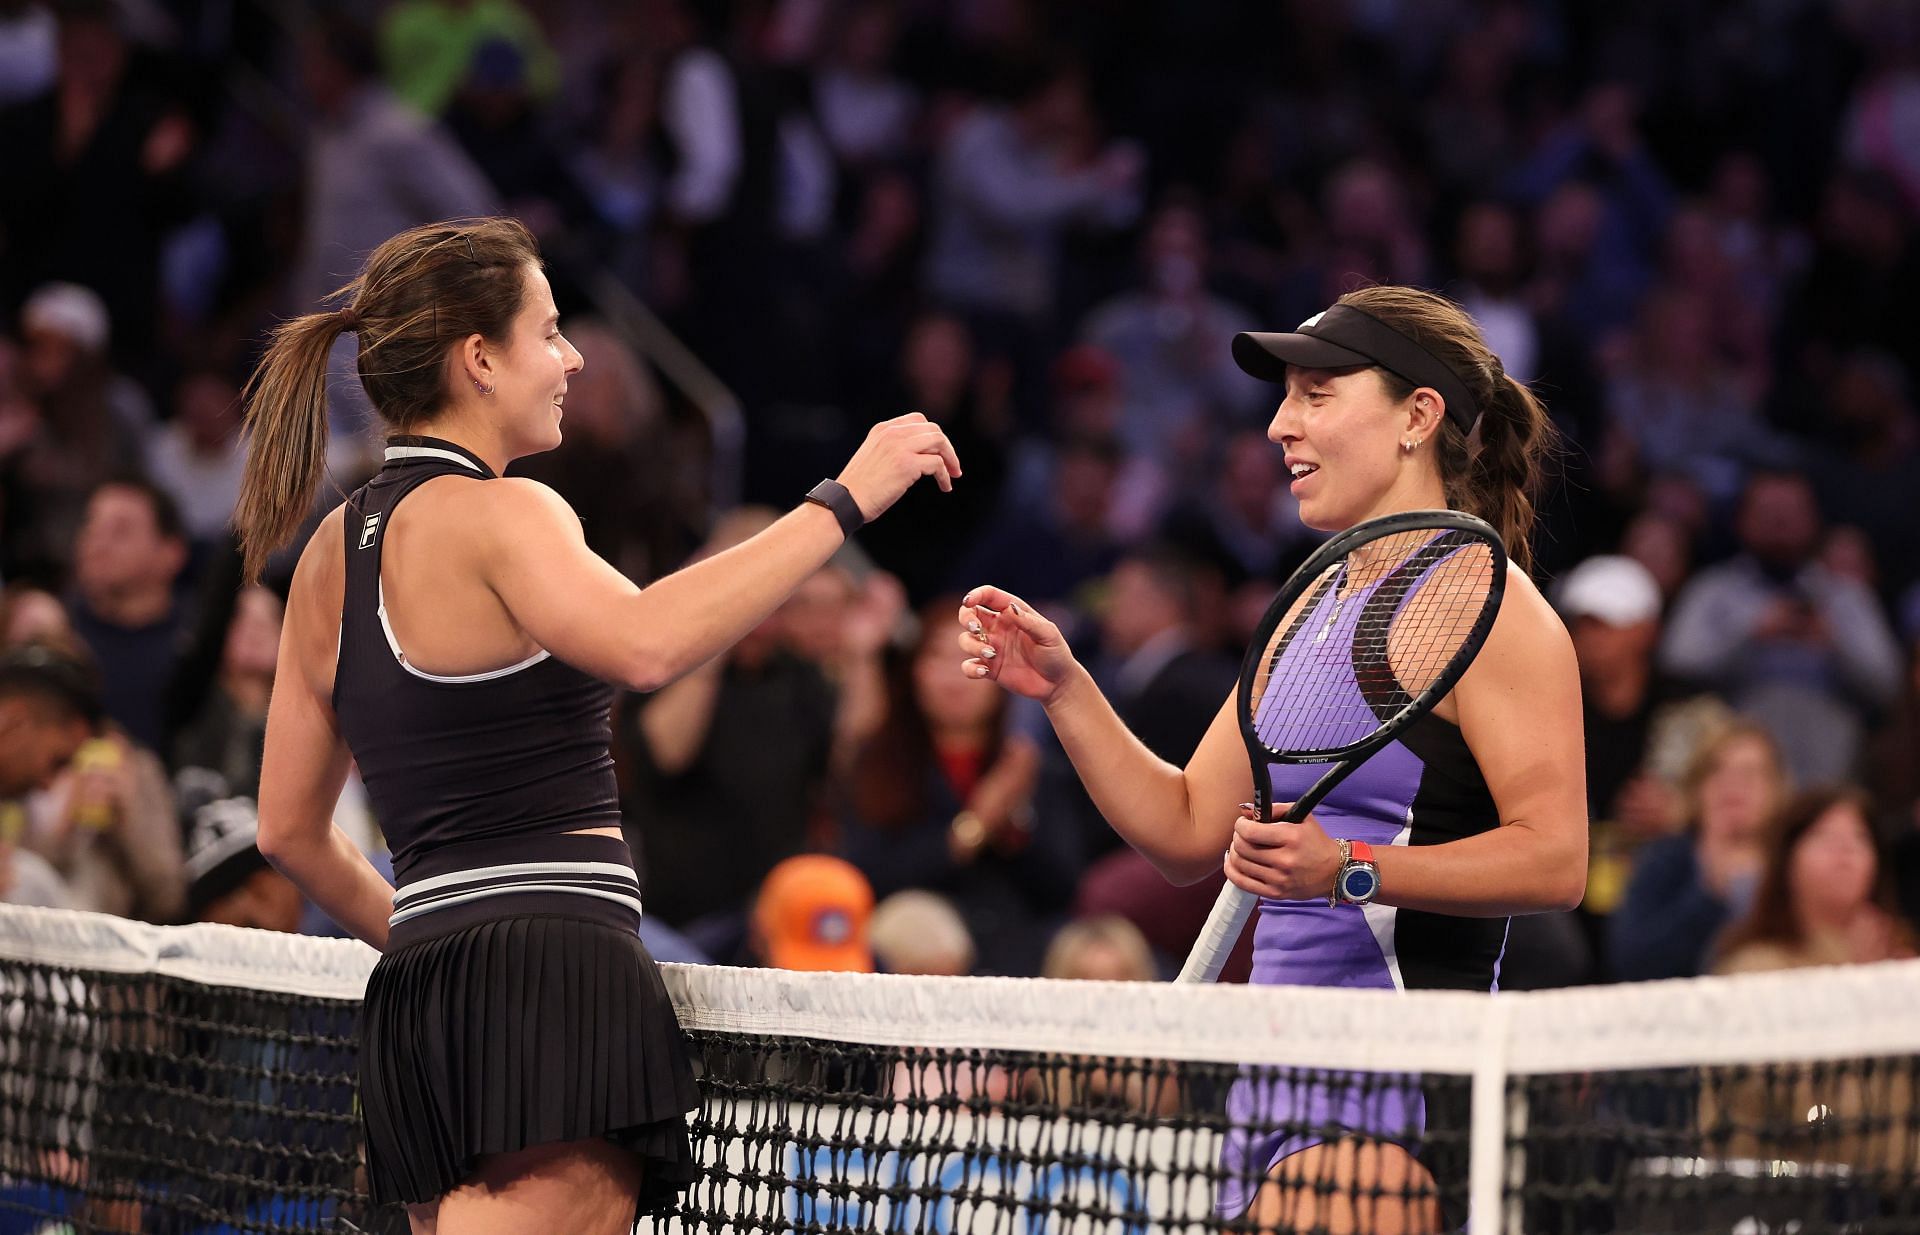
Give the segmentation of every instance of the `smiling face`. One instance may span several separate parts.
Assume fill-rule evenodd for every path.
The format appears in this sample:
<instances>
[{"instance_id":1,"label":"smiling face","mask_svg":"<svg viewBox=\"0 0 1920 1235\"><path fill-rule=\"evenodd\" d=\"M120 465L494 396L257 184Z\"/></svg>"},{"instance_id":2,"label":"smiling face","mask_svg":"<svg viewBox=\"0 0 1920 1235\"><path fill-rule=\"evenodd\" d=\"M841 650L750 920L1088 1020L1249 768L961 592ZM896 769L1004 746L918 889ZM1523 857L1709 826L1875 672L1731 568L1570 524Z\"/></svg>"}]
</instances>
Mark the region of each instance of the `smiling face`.
<instances>
[{"instance_id":1,"label":"smiling face","mask_svg":"<svg viewBox=\"0 0 1920 1235\"><path fill-rule=\"evenodd\" d=\"M1438 396L1424 387L1408 399L1393 399L1378 369L1313 370L1288 365L1286 394L1268 430L1269 439L1284 449L1291 494L1298 501L1302 522L1319 531L1337 531L1391 511L1445 507L1432 438L1439 428ZM1411 453L1401 449L1404 440L1420 443Z\"/></svg>"},{"instance_id":2,"label":"smiling face","mask_svg":"<svg viewBox=\"0 0 1920 1235\"><path fill-rule=\"evenodd\" d=\"M553 450L561 441L562 406L570 377L583 367L583 358L559 330L559 315L548 280L536 265L526 266L524 294L504 347L486 346L484 367L476 380L493 388L489 401L511 458Z\"/></svg>"}]
</instances>

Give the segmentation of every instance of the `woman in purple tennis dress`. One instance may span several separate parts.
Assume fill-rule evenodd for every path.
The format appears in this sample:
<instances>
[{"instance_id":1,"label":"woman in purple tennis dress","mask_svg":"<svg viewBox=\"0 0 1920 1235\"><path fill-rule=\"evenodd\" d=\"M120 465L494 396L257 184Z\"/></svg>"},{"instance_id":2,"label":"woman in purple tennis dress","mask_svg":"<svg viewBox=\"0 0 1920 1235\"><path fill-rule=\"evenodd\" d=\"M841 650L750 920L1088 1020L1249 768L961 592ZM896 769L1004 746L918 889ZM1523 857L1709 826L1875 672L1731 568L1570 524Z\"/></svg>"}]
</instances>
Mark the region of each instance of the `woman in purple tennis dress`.
<instances>
[{"instance_id":1,"label":"woman in purple tennis dress","mask_svg":"<svg viewBox=\"0 0 1920 1235\"><path fill-rule=\"evenodd\" d=\"M968 594L960 612L963 671L1042 702L1066 751L1107 821L1175 883L1201 879L1223 861L1229 880L1261 896L1255 930L1253 982L1383 989L1496 990L1509 915L1572 907L1585 885L1587 821L1577 671L1566 629L1525 574L1539 464L1552 432L1543 406L1505 371L1471 319L1449 300L1414 288L1374 287L1351 293L1292 333L1238 335L1233 354L1245 371L1286 388L1268 435L1283 452L1303 522L1328 533L1394 512L1449 507L1480 515L1500 531L1515 562L1504 603L1480 656L1447 698L1330 793L1302 825L1261 823L1246 806L1253 788L1230 697L1185 769L1161 762L1128 731L1053 626L1018 598L987 585ZM1437 1201L1434 1180L1457 1196L1465 1169L1422 1134L1463 1121L1464 1111L1433 1109L1417 1079L1331 1078L1321 1082L1244 1079L1231 1094L1219 1211L1260 1226L1394 1234L1457 1228L1466 1215ZM1340 841L1367 843L1378 880L1366 904L1333 895L1344 862ZM1272 773L1276 816L1325 769L1275 764ZM1347 630L1391 596L1362 594L1312 619Z\"/></svg>"}]
</instances>

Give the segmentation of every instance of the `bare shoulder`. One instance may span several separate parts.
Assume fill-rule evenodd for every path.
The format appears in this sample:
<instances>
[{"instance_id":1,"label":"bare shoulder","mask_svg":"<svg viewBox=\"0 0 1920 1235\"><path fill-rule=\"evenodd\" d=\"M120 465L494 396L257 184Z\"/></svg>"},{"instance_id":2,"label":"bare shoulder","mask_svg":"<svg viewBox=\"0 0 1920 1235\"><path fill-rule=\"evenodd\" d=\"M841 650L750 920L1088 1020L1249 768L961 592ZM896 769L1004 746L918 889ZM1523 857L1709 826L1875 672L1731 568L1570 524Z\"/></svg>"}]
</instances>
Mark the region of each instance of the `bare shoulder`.
<instances>
[{"instance_id":1,"label":"bare shoulder","mask_svg":"<svg viewBox=\"0 0 1920 1235\"><path fill-rule=\"evenodd\" d=\"M1570 667L1574 664L1572 643L1564 623L1527 572L1509 562L1507 569L1504 598L1489 635L1486 648L1493 661L1513 660L1538 667L1552 665Z\"/></svg>"},{"instance_id":2,"label":"bare shoulder","mask_svg":"<svg viewBox=\"0 0 1920 1235\"><path fill-rule=\"evenodd\" d=\"M564 498L551 487L539 481L521 477L503 477L480 483L458 483L448 486L439 497L456 533L476 547L496 548L505 542L540 541L557 534L581 540L579 518Z\"/></svg>"}]
</instances>

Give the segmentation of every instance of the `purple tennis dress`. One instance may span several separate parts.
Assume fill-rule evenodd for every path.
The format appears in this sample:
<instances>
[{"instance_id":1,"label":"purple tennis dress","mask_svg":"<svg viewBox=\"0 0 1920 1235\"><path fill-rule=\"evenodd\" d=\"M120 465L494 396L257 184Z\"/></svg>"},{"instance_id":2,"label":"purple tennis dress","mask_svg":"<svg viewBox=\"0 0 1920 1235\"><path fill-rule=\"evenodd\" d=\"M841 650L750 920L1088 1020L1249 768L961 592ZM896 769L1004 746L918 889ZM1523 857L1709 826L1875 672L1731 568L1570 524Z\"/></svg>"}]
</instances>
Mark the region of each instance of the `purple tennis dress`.
<instances>
[{"instance_id":1,"label":"purple tennis dress","mask_svg":"<svg viewBox=\"0 0 1920 1235\"><path fill-rule=\"evenodd\" d=\"M1324 898L1305 901L1261 900L1256 919L1252 982L1363 988L1494 990L1505 945L1508 920L1459 918L1380 905L1330 906ZM1260 1180L1283 1158L1320 1143L1355 1135L1399 1144L1419 1156L1429 1114L1419 1078L1250 1070L1232 1087L1227 1106L1232 1127L1222 1147L1223 1182L1215 1202L1220 1213L1231 1217L1245 1211ZM1378 850L1389 846L1437 844L1498 827L1493 798L1457 726L1428 714L1420 719L1333 789L1312 813L1330 836L1365 841ZM1315 643L1334 638L1351 647L1363 618L1371 629L1381 628L1400 598L1393 586L1380 584L1337 603L1326 587L1307 612ZM1298 798L1326 769L1326 765L1272 764L1273 799L1282 804ZM1354 708L1368 709L1358 677L1349 672ZM1289 654L1283 653L1275 675L1285 674ZM1377 691L1378 673L1367 675Z\"/></svg>"}]
</instances>

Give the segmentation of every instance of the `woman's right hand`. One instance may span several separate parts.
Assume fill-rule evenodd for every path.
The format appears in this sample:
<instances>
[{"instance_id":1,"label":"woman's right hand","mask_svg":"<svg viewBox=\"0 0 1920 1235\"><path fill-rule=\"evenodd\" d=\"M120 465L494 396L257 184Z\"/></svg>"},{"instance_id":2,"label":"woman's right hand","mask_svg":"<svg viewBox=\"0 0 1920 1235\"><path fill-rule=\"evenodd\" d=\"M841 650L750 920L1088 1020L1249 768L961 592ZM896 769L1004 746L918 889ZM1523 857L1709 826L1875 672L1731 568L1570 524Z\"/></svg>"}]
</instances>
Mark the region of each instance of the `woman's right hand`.
<instances>
[{"instance_id":1,"label":"woman's right hand","mask_svg":"<svg viewBox=\"0 0 1920 1235\"><path fill-rule=\"evenodd\" d=\"M958 645L968 656L961 669L968 677L993 679L1010 692L1049 703L1077 665L1060 629L1019 598L995 587L976 587L965 596L957 617L962 628Z\"/></svg>"},{"instance_id":2,"label":"woman's right hand","mask_svg":"<svg viewBox=\"0 0 1920 1235\"><path fill-rule=\"evenodd\" d=\"M913 483L924 476L933 476L943 491L951 491L953 480L961 475L961 465L944 431L921 413L911 413L875 424L837 479L851 494L869 523L894 504Z\"/></svg>"}]
</instances>

